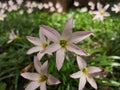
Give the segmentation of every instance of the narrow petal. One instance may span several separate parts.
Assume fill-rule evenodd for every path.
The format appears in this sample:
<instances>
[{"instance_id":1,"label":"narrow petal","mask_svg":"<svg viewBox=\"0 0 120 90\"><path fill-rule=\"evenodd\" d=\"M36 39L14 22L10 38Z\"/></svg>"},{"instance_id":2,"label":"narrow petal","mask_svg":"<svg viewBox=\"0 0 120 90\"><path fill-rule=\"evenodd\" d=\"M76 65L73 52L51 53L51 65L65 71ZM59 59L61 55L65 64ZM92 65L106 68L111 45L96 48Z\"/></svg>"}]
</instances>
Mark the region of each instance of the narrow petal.
<instances>
[{"instance_id":1,"label":"narrow petal","mask_svg":"<svg viewBox=\"0 0 120 90\"><path fill-rule=\"evenodd\" d=\"M51 45L45 48L46 49L41 52L43 53L52 53L56 51L62 47L58 44L51 44Z\"/></svg>"},{"instance_id":2,"label":"narrow petal","mask_svg":"<svg viewBox=\"0 0 120 90\"><path fill-rule=\"evenodd\" d=\"M86 52L74 44L69 44L71 45L66 46L67 50L75 53L78 55L88 56Z\"/></svg>"},{"instance_id":3,"label":"narrow petal","mask_svg":"<svg viewBox=\"0 0 120 90\"><path fill-rule=\"evenodd\" d=\"M91 77L87 77L87 80L92 87L96 89L97 89L97 85L93 78Z\"/></svg>"},{"instance_id":4,"label":"narrow petal","mask_svg":"<svg viewBox=\"0 0 120 90\"><path fill-rule=\"evenodd\" d=\"M36 45L40 46L41 44L41 42L39 38L35 37L27 36L27 40L34 44L35 45Z\"/></svg>"},{"instance_id":5,"label":"narrow petal","mask_svg":"<svg viewBox=\"0 0 120 90\"><path fill-rule=\"evenodd\" d=\"M101 5L98 1L97 6L98 11L99 10L102 10L102 3Z\"/></svg>"},{"instance_id":6,"label":"narrow petal","mask_svg":"<svg viewBox=\"0 0 120 90\"><path fill-rule=\"evenodd\" d=\"M101 18L100 17L98 14L94 16L93 19L94 20Z\"/></svg>"},{"instance_id":7,"label":"narrow petal","mask_svg":"<svg viewBox=\"0 0 120 90\"><path fill-rule=\"evenodd\" d=\"M86 78L87 77L83 76L80 78L79 85L79 89L77 90L83 90L84 86L85 87L86 82Z\"/></svg>"},{"instance_id":8,"label":"narrow petal","mask_svg":"<svg viewBox=\"0 0 120 90\"><path fill-rule=\"evenodd\" d=\"M64 37L68 37L71 36L72 32L73 21L72 17L71 17L66 24L64 29L62 33L63 38Z\"/></svg>"},{"instance_id":9,"label":"narrow petal","mask_svg":"<svg viewBox=\"0 0 120 90\"><path fill-rule=\"evenodd\" d=\"M102 71L103 70L98 67L92 66L90 67L88 67L89 74L90 73L97 73Z\"/></svg>"},{"instance_id":10,"label":"narrow petal","mask_svg":"<svg viewBox=\"0 0 120 90\"><path fill-rule=\"evenodd\" d=\"M86 67L87 65L85 61L79 56L77 56L77 62L80 69L82 69Z\"/></svg>"},{"instance_id":11,"label":"narrow petal","mask_svg":"<svg viewBox=\"0 0 120 90\"><path fill-rule=\"evenodd\" d=\"M74 73L71 75L70 76L70 77L75 78L80 78L82 76L82 72L81 71L77 71L79 72Z\"/></svg>"},{"instance_id":12,"label":"narrow petal","mask_svg":"<svg viewBox=\"0 0 120 90\"><path fill-rule=\"evenodd\" d=\"M105 11L108 9L110 5L108 3L104 8Z\"/></svg>"},{"instance_id":13,"label":"narrow petal","mask_svg":"<svg viewBox=\"0 0 120 90\"><path fill-rule=\"evenodd\" d=\"M60 70L63 64L65 56L65 49L59 49L56 53L56 61L57 69Z\"/></svg>"},{"instance_id":14,"label":"narrow petal","mask_svg":"<svg viewBox=\"0 0 120 90\"><path fill-rule=\"evenodd\" d=\"M57 42L55 41L59 41L58 40L60 36L61 35L57 32L58 31L50 27L43 25L41 25L40 28L41 32L49 38L49 40Z\"/></svg>"},{"instance_id":15,"label":"narrow petal","mask_svg":"<svg viewBox=\"0 0 120 90\"><path fill-rule=\"evenodd\" d=\"M24 72L26 73L21 73L21 76L27 79L35 81L38 81L40 76L38 73L34 73Z\"/></svg>"},{"instance_id":16,"label":"narrow petal","mask_svg":"<svg viewBox=\"0 0 120 90\"><path fill-rule=\"evenodd\" d=\"M40 61L45 54L46 53L41 53L40 51L37 55L37 56L39 60Z\"/></svg>"},{"instance_id":17,"label":"narrow petal","mask_svg":"<svg viewBox=\"0 0 120 90\"><path fill-rule=\"evenodd\" d=\"M73 38L72 37L71 42L76 43L77 43L88 37L93 34L91 31L76 31L78 32L74 32L72 36Z\"/></svg>"},{"instance_id":18,"label":"narrow petal","mask_svg":"<svg viewBox=\"0 0 120 90\"><path fill-rule=\"evenodd\" d=\"M50 85L55 85L60 83L60 81L52 75L50 73L48 76L47 84Z\"/></svg>"},{"instance_id":19,"label":"narrow petal","mask_svg":"<svg viewBox=\"0 0 120 90\"><path fill-rule=\"evenodd\" d=\"M34 56L34 66L37 72L41 74L42 73L41 70L41 64L37 56Z\"/></svg>"},{"instance_id":20,"label":"narrow petal","mask_svg":"<svg viewBox=\"0 0 120 90\"><path fill-rule=\"evenodd\" d=\"M8 44L12 42L14 40L10 40L6 43Z\"/></svg>"},{"instance_id":21,"label":"narrow petal","mask_svg":"<svg viewBox=\"0 0 120 90\"><path fill-rule=\"evenodd\" d=\"M43 74L47 74L48 65L48 61L47 61L44 63L43 64L41 67L41 70Z\"/></svg>"},{"instance_id":22,"label":"narrow petal","mask_svg":"<svg viewBox=\"0 0 120 90\"><path fill-rule=\"evenodd\" d=\"M27 54L30 54L41 51L42 50L41 47L38 46L30 48L27 52Z\"/></svg>"},{"instance_id":23,"label":"narrow petal","mask_svg":"<svg viewBox=\"0 0 120 90\"><path fill-rule=\"evenodd\" d=\"M28 86L24 89L27 90L34 90L40 86L40 83L36 82L32 82L28 84Z\"/></svg>"},{"instance_id":24,"label":"narrow petal","mask_svg":"<svg viewBox=\"0 0 120 90\"><path fill-rule=\"evenodd\" d=\"M40 26L39 35L41 42L46 42L46 38L45 37L42 33L41 31L41 27Z\"/></svg>"},{"instance_id":25,"label":"narrow petal","mask_svg":"<svg viewBox=\"0 0 120 90\"><path fill-rule=\"evenodd\" d=\"M40 86L40 90L47 90L46 87L46 82L42 82Z\"/></svg>"}]
</instances>

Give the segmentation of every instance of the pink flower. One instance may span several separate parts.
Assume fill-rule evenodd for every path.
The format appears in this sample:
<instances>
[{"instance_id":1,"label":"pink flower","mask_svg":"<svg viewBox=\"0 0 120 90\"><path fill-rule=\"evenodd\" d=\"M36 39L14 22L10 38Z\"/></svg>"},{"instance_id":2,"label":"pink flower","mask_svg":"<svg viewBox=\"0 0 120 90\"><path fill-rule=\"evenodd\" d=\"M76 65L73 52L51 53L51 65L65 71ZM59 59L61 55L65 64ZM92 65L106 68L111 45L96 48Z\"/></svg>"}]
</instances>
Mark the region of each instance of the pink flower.
<instances>
[{"instance_id":1,"label":"pink flower","mask_svg":"<svg viewBox=\"0 0 120 90\"><path fill-rule=\"evenodd\" d=\"M29 72L21 73L21 76L27 79L31 80L31 81L25 89L26 90L34 90L40 86L40 90L46 90L46 83L49 85L55 85L60 83L60 81L50 74L47 73L48 63L48 61L47 61L42 65L39 61L37 57L34 57L34 66L36 70L38 73L31 73Z\"/></svg>"},{"instance_id":2,"label":"pink flower","mask_svg":"<svg viewBox=\"0 0 120 90\"><path fill-rule=\"evenodd\" d=\"M17 37L14 32L13 29L9 34L9 39L7 43L9 44L10 43L17 38Z\"/></svg>"},{"instance_id":3,"label":"pink flower","mask_svg":"<svg viewBox=\"0 0 120 90\"><path fill-rule=\"evenodd\" d=\"M52 41L54 42L54 43L47 47L43 52L47 52L51 53L57 51L56 54L56 61L57 69L60 70L64 61L65 55L65 53L67 50L75 53L79 55L87 55L85 51L83 51L83 50L74 44L79 43L77 42L81 41L92 34L92 32L90 31L79 31L72 33L72 30L73 20L71 17L68 22L65 26L64 31L63 30L62 35L58 34L60 33L58 32L54 29L44 25L41 25L41 32L45 35Z\"/></svg>"},{"instance_id":4,"label":"pink flower","mask_svg":"<svg viewBox=\"0 0 120 90\"><path fill-rule=\"evenodd\" d=\"M107 4L103 9L103 6L99 3L97 3L97 7L98 11L93 11L92 14L96 14L95 15L93 19L94 20L98 19L102 21L104 20L104 17L107 17L111 15L107 12L105 11L109 8L109 4Z\"/></svg>"},{"instance_id":5,"label":"pink flower","mask_svg":"<svg viewBox=\"0 0 120 90\"><path fill-rule=\"evenodd\" d=\"M27 54L31 54L35 52L39 52L37 55L39 60L41 60L41 59L45 54L46 53L42 52L49 44L49 40L46 40L45 36L42 34L40 30L39 31L39 36L40 38L35 37L27 36L28 41L29 41L35 45L35 46L27 51ZM40 27L40 29L41 29L41 28Z\"/></svg>"},{"instance_id":6,"label":"pink flower","mask_svg":"<svg viewBox=\"0 0 120 90\"><path fill-rule=\"evenodd\" d=\"M71 76L70 74L70 77L75 78L80 78L79 87L79 89L77 90L82 90L84 87L86 83L87 80L91 86L96 89L97 89L97 85L93 78L93 75L99 72L101 72L101 69L97 67L93 66L87 67L87 64L86 63L81 57L77 56L77 60L78 66L80 70L80 71L77 72L72 74Z\"/></svg>"}]
</instances>

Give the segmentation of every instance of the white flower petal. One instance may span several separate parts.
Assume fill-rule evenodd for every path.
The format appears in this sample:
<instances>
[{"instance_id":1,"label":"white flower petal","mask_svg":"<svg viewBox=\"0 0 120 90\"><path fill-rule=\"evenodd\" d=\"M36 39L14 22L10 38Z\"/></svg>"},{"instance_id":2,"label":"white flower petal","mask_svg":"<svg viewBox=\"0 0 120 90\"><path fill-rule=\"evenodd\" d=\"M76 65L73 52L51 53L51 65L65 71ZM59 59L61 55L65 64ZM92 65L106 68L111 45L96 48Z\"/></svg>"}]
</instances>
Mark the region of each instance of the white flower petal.
<instances>
[{"instance_id":1,"label":"white flower petal","mask_svg":"<svg viewBox=\"0 0 120 90\"><path fill-rule=\"evenodd\" d=\"M40 51L37 55L38 59L41 60L42 58L45 54L46 53L41 53Z\"/></svg>"},{"instance_id":2,"label":"white flower petal","mask_svg":"<svg viewBox=\"0 0 120 90\"><path fill-rule=\"evenodd\" d=\"M41 74L42 73L41 70L41 64L37 56L34 56L34 66L37 72Z\"/></svg>"},{"instance_id":3,"label":"white flower petal","mask_svg":"<svg viewBox=\"0 0 120 90\"><path fill-rule=\"evenodd\" d=\"M52 75L50 73L48 76L47 84L50 85L55 85L60 83L60 81Z\"/></svg>"},{"instance_id":4,"label":"white flower petal","mask_svg":"<svg viewBox=\"0 0 120 90\"><path fill-rule=\"evenodd\" d=\"M40 90L47 90L46 87L46 82L42 82L40 86Z\"/></svg>"},{"instance_id":5,"label":"white flower petal","mask_svg":"<svg viewBox=\"0 0 120 90\"><path fill-rule=\"evenodd\" d=\"M79 89L77 90L83 90L84 86L85 87L86 82L86 78L87 77L83 76L80 78L79 85Z\"/></svg>"},{"instance_id":6,"label":"white flower petal","mask_svg":"<svg viewBox=\"0 0 120 90\"><path fill-rule=\"evenodd\" d=\"M36 45L40 46L41 44L41 42L39 38L35 37L27 36L27 40L34 44L35 45Z\"/></svg>"},{"instance_id":7,"label":"white flower petal","mask_svg":"<svg viewBox=\"0 0 120 90\"><path fill-rule=\"evenodd\" d=\"M77 71L79 72L74 73L71 75L70 76L70 77L75 78L80 78L82 76L82 72L81 71Z\"/></svg>"},{"instance_id":8,"label":"white flower petal","mask_svg":"<svg viewBox=\"0 0 120 90\"><path fill-rule=\"evenodd\" d=\"M43 74L47 74L48 65L48 61L46 61L46 63L45 61L41 67L41 70Z\"/></svg>"},{"instance_id":9,"label":"white flower petal","mask_svg":"<svg viewBox=\"0 0 120 90\"><path fill-rule=\"evenodd\" d=\"M103 70L98 67L92 66L88 67L89 74L90 73L97 73L102 71Z\"/></svg>"},{"instance_id":10,"label":"white flower petal","mask_svg":"<svg viewBox=\"0 0 120 90\"><path fill-rule=\"evenodd\" d=\"M21 76L27 79L35 81L38 81L40 76L38 73L34 73L24 72L26 73L21 73Z\"/></svg>"},{"instance_id":11,"label":"white flower petal","mask_svg":"<svg viewBox=\"0 0 120 90\"><path fill-rule=\"evenodd\" d=\"M87 77L87 80L92 87L96 89L97 89L97 85L93 78L91 77Z\"/></svg>"},{"instance_id":12,"label":"white flower petal","mask_svg":"<svg viewBox=\"0 0 120 90\"><path fill-rule=\"evenodd\" d=\"M66 46L67 50L75 53L78 55L82 55L87 56L87 53L83 50L74 44L70 44Z\"/></svg>"},{"instance_id":13,"label":"white flower petal","mask_svg":"<svg viewBox=\"0 0 120 90\"><path fill-rule=\"evenodd\" d=\"M28 86L24 89L27 90L34 90L40 86L40 83L36 82L32 82L28 84Z\"/></svg>"},{"instance_id":14,"label":"white flower petal","mask_svg":"<svg viewBox=\"0 0 120 90\"><path fill-rule=\"evenodd\" d=\"M59 49L56 53L56 61L57 69L60 70L63 64L65 56L65 49Z\"/></svg>"},{"instance_id":15,"label":"white flower petal","mask_svg":"<svg viewBox=\"0 0 120 90\"><path fill-rule=\"evenodd\" d=\"M30 54L41 51L42 50L41 47L38 46L30 48L27 52L27 54Z\"/></svg>"},{"instance_id":16,"label":"white flower petal","mask_svg":"<svg viewBox=\"0 0 120 90\"><path fill-rule=\"evenodd\" d=\"M76 31L78 32L74 32L72 36L72 40L71 38L70 42L77 43L88 37L93 34L91 31Z\"/></svg>"},{"instance_id":17,"label":"white flower petal","mask_svg":"<svg viewBox=\"0 0 120 90\"><path fill-rule=\"evenodd\" d=\"M63 38L64 37L68 37L69 38L71 36L72 32L73 21L72 17L71 17L66 24L62 33Z\"/></svg>"},{"instance_id":18,"label":"white flower petal","mask_svg":"<svg viewBox=\"0 0 120 90\"><path fill-rule=\"evenodd\" d=\"M48 37L49 40L57 42L55 41L58 41L59 37L60 39L60 34L54 29L50 27L43 25L41 25L40 28L41 32Z\"/></svg>"},{"instance_id":19,"label":"white flower petal","mask_svg":"<svg viewBox=\"0 0 120 90\"><path fill-rule=\"evenodd\" d=\"M81 70L87 66L86 62L79 56L77 56L77 61L79 68L80 70L81 68Z\"/></svg>"}]
</instances>

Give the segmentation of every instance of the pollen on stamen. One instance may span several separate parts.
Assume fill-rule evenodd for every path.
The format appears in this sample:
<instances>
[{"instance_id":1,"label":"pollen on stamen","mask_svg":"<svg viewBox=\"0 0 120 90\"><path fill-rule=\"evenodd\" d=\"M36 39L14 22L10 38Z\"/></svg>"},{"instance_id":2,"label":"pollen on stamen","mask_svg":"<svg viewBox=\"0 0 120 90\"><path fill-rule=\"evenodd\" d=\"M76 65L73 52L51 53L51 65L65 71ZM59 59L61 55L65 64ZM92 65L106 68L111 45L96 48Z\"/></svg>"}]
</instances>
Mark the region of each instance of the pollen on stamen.
<instances>
[{"instance_id":1,"label":"pollen on stamen","mask_svg":"<svg viewBox=\"0 0 120 90\"><path fill-rule=\"evenodd\" d=\"M39 82L43 82L47 80L49 78L45 75L41 75L38 81Z\"/></svg>"},{"instance_id":2,"label":"pollen on stamen","mask_svg":"<svg viewBox=\"0 0 120 90\"><path fill-rule=\"evenodd\" d=\"M89 72L87 68L85 68L81 71L86 75L89 75Z\"/></svg>"},{"instance_id":3,"label":"pollen on stamen","mask_svg":"<svg viewBox=\"0 0 120 90\"><path fill-rule=\"evenodd\" d=\"M67 41L65 40L60 40L60 43L61 47L65 47L67 45Z\"/></svg>"},{"instance_id":4,"label":"pollen on stamen","mask_svg":"<svg viewBox=\"0 0 120 90\"><path fill-rule=\"evenodd\" d=\"M49 45L47 43L43 43L42 46L44 48L45 48Z\"/></svg>"}]
</instances>

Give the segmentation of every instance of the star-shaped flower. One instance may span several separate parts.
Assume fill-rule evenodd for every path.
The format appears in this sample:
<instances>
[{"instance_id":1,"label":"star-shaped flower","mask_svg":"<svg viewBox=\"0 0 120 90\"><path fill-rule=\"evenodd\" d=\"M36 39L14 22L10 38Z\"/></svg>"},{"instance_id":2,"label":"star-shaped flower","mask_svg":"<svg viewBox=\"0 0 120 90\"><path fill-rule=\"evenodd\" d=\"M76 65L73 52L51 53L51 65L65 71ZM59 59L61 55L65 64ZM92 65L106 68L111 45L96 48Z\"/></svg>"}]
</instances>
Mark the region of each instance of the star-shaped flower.
<instances>
[{"instance_id":1,"label":"star-shaped flower","mask_svg":"<svg viewBox=\"0 0 120 90\"><path fill-rule=\"evenodd\" d=\"M40 27L39 34L39 38L35 37L27 36L28 41L29 41L35 45L35 46L28 50L27 53L27 54L31 54L36 52L40 52L37 54L39 60L41 60L41 59L45 54L46 53L42 52L49 44L49 40L46 40L46 37L42 34L40 30L42 29Z\"/></svg>"},{"instance_id":2,"label":"star-shaped flower","mask_svg":"<svg viewBox=\"0 0 120 90\"><path fill-rule=\"evenodd\" d=\"M107 4L103 9L102 6L100 3L97 3L97 7L98 11L94 11L91 13L96 15L94 16L93 20L97 20L96 19L103 21L105 16L106 17L110 16L111 15L107 12L105 11L109 8L109 4Z\"/></svg>"},{"instance_id":3,"label":"star-shaped flower","mask_svg":"<svg viewBox=\"0 0 120 90\"><path fill-rule=\"evenodd\" d=\"M79 85L79 89L77 90L82 90L84 87L86 83L87 80L91 86L96 89L97 89L97 85L93 78L93 75L99 72L101 72L101 69L97 67L93 66L87 67L87 65L85 61L79 56L77 56L77 60L78 66L80 70L80 71L77 72L72 74L71 76L70 74L70 77L75 78L80 78Z\"/></svg>"},{"instance_id":4,"label":"star-shaped flower","mask_svg":"<svg viewBox=\"0 0 120 90\"><path fill-rule=\"evenodd\" d=\"M113 12L114 10L116 14L117 13L120 12L120 3L116 4L113 4L115 5L111 8Z\"/></svg>"},{"instance_id":5,"label":"star-shaped flower","mask_svg":"<svg viewBox=\"0 0 120 90\"><path fill-rule=\"evenodd\" d=\"M27 79L31 80L31 81L25 89L26 90L34 90L40 86L40 90L46 90L46 83L49 85L55 85L60 83L61 82L52 75L47 73L48 63L48 61L47 61L42 65L39 61L37 57L35 55L34 60L34 66L36 70L38 73L31 73L29 72L21 73L21 76Z\"/></svg>"},{"instance_id":6,"label":"star-shaped flower","mask_svg":"<svg viewBox=\"0 0 120 90\"><path fill-rule=\"evenodd\" d=\"M68 51L74 52L75 53L79 55L87 55L87 53L77 46L75 44L91 35L93 33L90 31L77 31L73 33L72 32L73 19L71 17L68 22L65 26L64 30L61 35L54 29L50 27L43 25L41 25L41 32L52 41L53 41L53 44L52 44L46 48L43 52L46 52L51 53L57 51L56 54L56 61L57 69L60 70L64 61L65 56L65 52Z\"/></svg>"}]
</instances>

